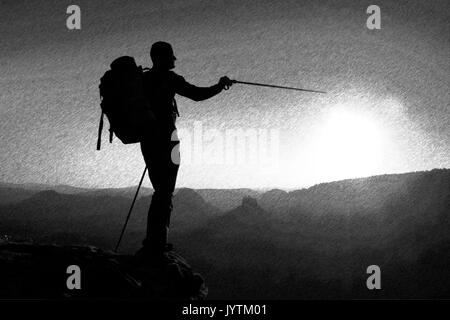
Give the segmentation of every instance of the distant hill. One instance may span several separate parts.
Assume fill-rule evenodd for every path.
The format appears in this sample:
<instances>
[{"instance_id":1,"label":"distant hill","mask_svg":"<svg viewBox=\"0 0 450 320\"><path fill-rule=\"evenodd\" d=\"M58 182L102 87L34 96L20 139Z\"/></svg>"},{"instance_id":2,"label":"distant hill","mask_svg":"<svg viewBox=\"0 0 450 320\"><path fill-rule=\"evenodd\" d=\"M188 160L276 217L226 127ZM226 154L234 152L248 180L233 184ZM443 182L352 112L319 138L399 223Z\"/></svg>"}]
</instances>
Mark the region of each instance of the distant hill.
<instances>
[{"instance_id":1,"label":"distant hill","mask_svg":"<svg viewBox=\"0 0 450 320\"><path fill-rule=\"evenodd\" d=\"M106 195L113 196L134 197L138 186L119 188L108 188L94 189L74 187L65 185L56 185L56 186L41 184L24 184L0 183L0 204L13 203L23 200L40 191L52 190L62 194L81 194L93 196L99 196ZM195 189L197 193L212 205L223 211L229 210L239 206L242 198L246 196L259 197L262 192L249 189L244 188L240 189ZM153 189L145 187L141 187L138 196L139 198L148 196L153 193ZM175 194L181 189L189 189L187 188L176 188Z\"/></svg>"},{"instance_id":2,"label":"distant hill","mask_svg":"<svg viewBox=\"0 0 450 320\"><path fill-rule=\"evenodd\" d=\"M379 176L320 184L307 189L293 191L273 190L262 192L247 190L196 190L180 187L175 195L170 240L175 246L208 280L211 298L261 299L338 298L411 298L450 297L450 169L436 169L431 171ZM133 192L127 194L104 190L91 190L64 195L55 191L34 191L8 186L3 193L6 198L8 191L15 200L0 204L0 236L7 239L71 245L93 245L106 249L113 249L128 210ZM121 247L122 252L132 253L138 249L145 234L146 216L150 200L149 193L138 199ZM365 269L372 264L378 264L383 271L383 291L367 291Z\"/></svg>"},{"instance_id":3,"label":"distant hill","mask_svg":"<svg viewBox=\"0 0 450 320\"><path fill-rule=\"evenodd\" d=\"M0 184L0 205L15 203L17 203L30 197L34 194L36 193L36 191L23 188L22 186L8 185L4 184Z\"/></svg>"},{"instance_id":4,"label":"distant hill","mask_svg":"<svg viewBox=\"0 0 450 320\"><path fill-rule=\"evenodd\" d=\"M94 196L108 195L111 196L117 195L127 197L133 197L136 191L137 186L121 188L107 188L95 189L75 187L66 185L61 185L31 184L0 183L0 204L15 202L18 200L15 199L22 200L38 192L52 190L62 194L82 194ZM141 187L139 194L139 197L151 195L152 191L152 188ZM14 198L11 198L12 194Z\"/></svg>"},{"instance_id":5,"label":"distant hill","mask_svg":"<svg viewBox=\"0 0 450 320\"><path fill-rule=\"evenodd\" d=\"M202 196L205 200L218 208L223 211L227 211L239 206L243 198L247 196L258 198L261 196L262 192L249 189L243 188L241 189L196 189L195 191Z\"/></svg>"},{"instance_id":6,"label":"distant hill","mask_svg":"<svg viewBox=\"0 0 450 320\"><path fill-rule=\"evenodd\" d=\"M241 206L221 216L215 217L201 228L181 236L179 241L186 253L196 265L205 266L204 273L211 283L221 283L220 287L211 286L210 298L224 298L297 299L304 298L437 298L450 297L450 170L431 170L433 171L398 175L390 175L341 181L319 185L305 190L286 192L280 190L270 191L262 195L259 202L244 200ZM371 292L365 287L366 269L371 264L378 264L383 270L384 288L382 292Z\"/></svg>"}]
</instances>

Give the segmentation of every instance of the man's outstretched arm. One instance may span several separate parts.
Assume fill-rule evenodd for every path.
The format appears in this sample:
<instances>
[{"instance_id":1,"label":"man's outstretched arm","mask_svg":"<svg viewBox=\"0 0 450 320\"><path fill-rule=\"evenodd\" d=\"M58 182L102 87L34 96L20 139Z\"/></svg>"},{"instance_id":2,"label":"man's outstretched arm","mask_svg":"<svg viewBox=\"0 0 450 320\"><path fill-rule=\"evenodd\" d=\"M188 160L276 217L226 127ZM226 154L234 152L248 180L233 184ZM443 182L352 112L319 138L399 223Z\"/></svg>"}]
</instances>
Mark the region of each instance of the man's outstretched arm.
<instances>
[{"instance_id":1,"label":"man's outstretched arm","mask_svg":"<svg viewBox=\"0 0 450 320\"><path fill-rule=\"evenodd\" d=\"M216 95L226 88L230 87L232 84L231 80L227 77L222 77L217 84L209 87L198 87L191 84L185 81L183 77L179 76L177 80L176 89L176 93L186 97L195 101L202 101L210 98Z\"/></svg>"}]
</instances>

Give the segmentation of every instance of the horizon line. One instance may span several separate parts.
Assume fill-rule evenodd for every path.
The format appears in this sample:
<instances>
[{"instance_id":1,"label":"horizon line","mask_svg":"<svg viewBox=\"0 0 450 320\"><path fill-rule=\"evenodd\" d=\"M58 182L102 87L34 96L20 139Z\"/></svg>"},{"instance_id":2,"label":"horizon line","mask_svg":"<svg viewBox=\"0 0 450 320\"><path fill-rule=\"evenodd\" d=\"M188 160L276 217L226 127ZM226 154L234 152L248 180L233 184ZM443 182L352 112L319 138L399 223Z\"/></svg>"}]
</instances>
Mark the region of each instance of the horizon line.
<instances>
[{"instance_id":1,"label":"horizon line","mask_svg":"<svg viewBox=\"0 0 450 320\"><path fill-rule=\"evenodd\" d=\"M283 187L260 187L256 188L252 187L243 187L225 188L203 187L198 188L194 187L180 186L182 187L176 187L175 190L183 189L202 190L237 190L244 189L251 190L259 192L265 192L273 190L292 191L307 189L320 185L325 184L347 181L353 180L366 179L374 177L379 177L389 175L403 175L408 174L430 172L436 170L450 170L450 168L442 167L444 168L435 168L427 170L410 171L397 173L387 173L369 176L364 176L337 180L325 181L316 183L309 186L301 187L281 188ZM67 184L53 184L33 182L25 183L8 182L4 181L0 181L0 185L11 185L19 187L23 186L24 188L33 186L66 187L75 189L92 190L100 190L111 189L116 190L134 188L138 185L133 185L121 187L89 187L75 186ZM153 190L153 187L141 186L141 188Z\"/></svg>"}]
</instances>

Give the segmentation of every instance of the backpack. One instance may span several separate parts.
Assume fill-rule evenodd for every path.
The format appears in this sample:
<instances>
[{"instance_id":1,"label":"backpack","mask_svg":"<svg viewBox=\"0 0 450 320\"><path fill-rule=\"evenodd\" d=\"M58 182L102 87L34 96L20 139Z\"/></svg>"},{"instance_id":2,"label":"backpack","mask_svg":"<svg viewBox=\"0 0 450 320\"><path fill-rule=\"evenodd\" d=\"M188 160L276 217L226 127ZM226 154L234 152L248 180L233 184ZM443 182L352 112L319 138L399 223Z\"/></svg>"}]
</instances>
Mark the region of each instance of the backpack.
<instances>
[{"instance_id":1,"label":"backpack","mask_svg":"<svg viewBox=\"0 0 450 320\"><path fill-rule=\"evenodd\" d=\"M133 57L127 56L123 56L116 59L111 63L110 68L101 78L99 87L101 103L100 104L102 113L100 118L98 134L97 150L100 150L104 116L105 114L110 125L110 134L109 139L111 144L114 133L124 144L139 143L144 135L150 132L155 120L153 113L150 108L150 104L145 94L144 81L144 74L150 69L137 66Z\"/></svg>"}]
</instances>

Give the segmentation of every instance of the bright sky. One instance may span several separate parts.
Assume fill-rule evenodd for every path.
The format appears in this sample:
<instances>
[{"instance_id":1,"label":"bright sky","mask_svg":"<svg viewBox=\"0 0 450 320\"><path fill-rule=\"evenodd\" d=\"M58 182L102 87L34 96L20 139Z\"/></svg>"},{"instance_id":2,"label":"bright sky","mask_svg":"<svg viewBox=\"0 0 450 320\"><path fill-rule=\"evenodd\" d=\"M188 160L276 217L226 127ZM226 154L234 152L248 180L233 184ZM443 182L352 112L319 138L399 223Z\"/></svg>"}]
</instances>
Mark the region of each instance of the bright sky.
<instances>
[{"instance_id":1,"label":"bright sky","mask_svg":"<svg viewBox=\"0 0 450 320\"><path fill-rule=\"evenodd\" d=\"M381 10L382 30L366 29L367 9L371 1L240 1L233 1L120 1L76 1L81 9L81 31L69 31L66 27L68 1L1 1L0 24L0 83L2 87L0 99L0 182L65 184L88 187L119 187L137 184L144 165L138 145L124 146L117 139L111 146L107 141L107 130L104 131L102 151L95 151L99 112L98 81L113 59L121 55L133 55L139 64L150 66L148 51L153 41L164 40L172 43L178 60L175 71L192 83L202 86L215 84L222 74L240 80L292 86L328 91L325 95L239 85L207 101L196 103L180 97L178 101L181 117L178 122L182 144L182 165L177 185L196 188L230 188L241 187L264 188L299 188L326 181L362 176L450 167L450 46L449 1L376 1ZM230 147L228 138L234 134L247 135L250 141L246 151L251 153L242 164L232 164L231 160L243 154L238 147Z\"/></svg>"}]
</instances>

